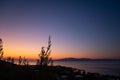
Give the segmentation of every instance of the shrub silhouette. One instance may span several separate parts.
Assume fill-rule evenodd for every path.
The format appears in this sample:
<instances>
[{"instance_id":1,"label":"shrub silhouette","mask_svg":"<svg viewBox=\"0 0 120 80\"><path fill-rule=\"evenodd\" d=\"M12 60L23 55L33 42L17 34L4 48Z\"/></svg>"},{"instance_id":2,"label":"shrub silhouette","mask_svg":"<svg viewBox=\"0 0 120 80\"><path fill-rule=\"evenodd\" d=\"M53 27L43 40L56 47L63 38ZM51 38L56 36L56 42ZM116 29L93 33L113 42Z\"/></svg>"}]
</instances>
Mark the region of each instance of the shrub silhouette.
<instances>
[{"instance_id":1,"label":"shrub silhouette","mask_svg":"<svg viewBox=\"0 0 120 80\"><path fill-rule=\"evenodd\" d=\"M41 60L37 60L37 65L44 66L49 66L47 65L51 62L52 58L49 58L51 51L51 44L52 46L51 42L50 38L51 39L50 35L48 41L48 46L46 52L43 46L41 49L41 53L39 55L39 59Z\"/></svg>"},{"instance_id":2,"label":"shrub silhouette","mask_svg":"<svg viewBox=\"0 0 120 80\"><path fill-rule=\"evenodd\" d=\"M23 57L19 56L18 63L18 65L21 65L22 63L22 58Z\"/></svg>"},{"instance_id":3,"label":"shrub silhouette","mask_svg":"<svg viewBox=\"0 0 120 80\"><path fill-rule=\"evenodd\" d=\"M40 61L41 60L37 59L36 65L40 65Z\"/></svg>"},{"instance_id":4,"label":"shrub silhouette","mask_svg":"<svg viewBox=\"0 0 120 80\"><path fill-rule=\"evenodd\" d=\"M23 58L23 65L29 65L28 62L28 61L24 56Z\"/></svg>"},{"instance_id":5,"label":"shrub silhouette","mask_svg":"<svg viewBox=\"0 0 120 80\"><path fill-rule=\"evenodd\" d=\"M11 63L15 64L14 63L14 58L11 58Z\"/></svg>"},{"instance_id":6,"label":"shrub silhouette","mask_svg":"<svg viewBox=\"0 0 120 80\"><path fill-rule=\"evenodd\" d=\"M3 48L3 43L1 37L0 39L0 61L3 57L3 53L4 55Z\"/></svg>"}]
</instances>

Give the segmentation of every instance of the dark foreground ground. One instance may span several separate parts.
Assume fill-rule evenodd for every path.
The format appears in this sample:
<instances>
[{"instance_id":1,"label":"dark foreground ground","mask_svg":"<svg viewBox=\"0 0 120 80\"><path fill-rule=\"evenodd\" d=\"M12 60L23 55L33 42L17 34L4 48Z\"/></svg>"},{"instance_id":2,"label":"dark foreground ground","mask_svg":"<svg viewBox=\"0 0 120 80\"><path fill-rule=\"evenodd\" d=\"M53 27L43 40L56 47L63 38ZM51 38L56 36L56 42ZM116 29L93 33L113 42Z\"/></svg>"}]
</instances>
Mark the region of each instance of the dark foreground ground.
<instances>
[{"instance_id":1,"label":"dark foreground ground","mask_svg":"<svg viewBox=\"0 0 120 80\"><path fill-rule=\"evenodd\" d=\"M41 66L21 66L6 62L0 60L0 80L120 80L120 77L119 76L103 75L102 75L98 73L93 73L87 72L87 74L84 70L74 69L69 67L57 66L39 67Z\"/></svg>"}]
</instances>

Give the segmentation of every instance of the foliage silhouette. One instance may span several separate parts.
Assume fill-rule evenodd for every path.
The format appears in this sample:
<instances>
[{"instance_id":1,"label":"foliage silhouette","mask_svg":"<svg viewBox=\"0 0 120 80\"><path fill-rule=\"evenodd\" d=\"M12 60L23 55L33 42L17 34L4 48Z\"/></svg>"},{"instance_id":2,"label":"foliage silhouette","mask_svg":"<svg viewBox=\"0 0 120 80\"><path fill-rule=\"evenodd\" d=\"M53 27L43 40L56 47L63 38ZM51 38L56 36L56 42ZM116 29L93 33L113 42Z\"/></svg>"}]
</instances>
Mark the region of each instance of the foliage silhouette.
<instances>
[{"instance_id":1,"label":"foliage silhouette","mask_svg":"<svg viewBox=\"0 0 120 80\"><path fill-rule=\"evenodd\" d=\"M52 60L53 59L49 57L51 52L51 44L52 46L51 41L51 37L49 36L48 42L48 46L46 52L43 46L41 49L41 53L39 55L39 60L37 60L37 65L44 66L48 66L48 65Z\"/></svg>"},{"instance_id":2,"label":"foliage silhouette","mask_svg":"<svg viewBox=\"0 0 120 80\"><path fill-rule=\"evenodd\" d=\"M11 58L11 63L15 64L14 63L14 58Z\"/></svg>"},{"instance_id":3,"label":"foliage silhouette","mask_svg":"<svg viewBox=\"0 0 120 80\"><path fill-rule=\"evenodd\" d=\"M23 57L19 56L18 63L18 65L21 65L22 63L22 58Z\"/></svg>"},{"instance_id":4,"label":"foliage silhouette","mask_svg":"<svg viewBox=\"0 0 120 80\"><path fill-rule=\"evenodd\" d=\"M3 43L1 37L0 39L0 61L3 57L3 53L4 55L3 48Z\"/></svg>"},{"instance_id":5,"label":"foliage silhouette","mask_svg":"<svg viewBox=\"0 0 120 80\"><path fill-rule=\"evenodd\" d=\"M28 65L28 61L24 56L22 64L24 65Z\"/></svg>"}]
</instances>

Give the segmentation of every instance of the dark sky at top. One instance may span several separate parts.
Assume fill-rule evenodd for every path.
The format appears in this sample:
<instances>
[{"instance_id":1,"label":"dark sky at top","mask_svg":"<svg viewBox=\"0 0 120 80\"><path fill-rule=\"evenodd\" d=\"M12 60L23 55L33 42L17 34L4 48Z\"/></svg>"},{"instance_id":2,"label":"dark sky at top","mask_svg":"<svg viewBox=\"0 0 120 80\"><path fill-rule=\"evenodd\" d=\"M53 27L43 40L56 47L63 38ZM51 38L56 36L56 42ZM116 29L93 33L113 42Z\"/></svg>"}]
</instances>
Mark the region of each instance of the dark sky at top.
<instances>
[{"instance_id":1,"label":"dark sky at top","mask_svg":"<svg viewBox=\"0 0 120 80\"><path fill-rule=\"evenodd\" d=\"M120 1L118 0L1 0L0 3L0 36L4 39L8 39L8 42L10 38L19 41L19 39L22 43L22 38L25 38L26 43L28 41L37 43L37 40L39 40L38 42L43 39L47 37L49 35L51 35L54 42L54 46L56 47L54 51L58 53L60 55L59 53L63 53L59 51L63 51L67 56L71 51L70 55L74 57L78 56L79 58L84 52L84 54L89 55L94 55L98 57L99 54L104 55L107 57L120 58ZM74 51L76 54L76 56L73 56ZM85 56L88 57L92 57L90 56ZM100 58L102 57L104 56L100 56Z\"/></svg>"}]
</instances>

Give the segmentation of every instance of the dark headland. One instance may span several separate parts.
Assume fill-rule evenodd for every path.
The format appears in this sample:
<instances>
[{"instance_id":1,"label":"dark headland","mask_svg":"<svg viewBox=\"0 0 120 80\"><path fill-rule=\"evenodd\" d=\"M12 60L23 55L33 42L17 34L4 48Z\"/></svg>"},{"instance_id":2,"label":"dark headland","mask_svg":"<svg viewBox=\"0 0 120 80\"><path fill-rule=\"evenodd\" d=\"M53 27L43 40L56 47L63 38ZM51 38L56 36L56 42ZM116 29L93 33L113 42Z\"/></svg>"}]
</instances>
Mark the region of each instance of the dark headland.
<instances>
[{"instance_id":1,"label":"dark headland","mask_svg":"<svg viewBox=\"0 0 120 80\"><path fill-rule=\"evenodd\" d=\"M85 72L85 70L82 70L69 67L59 66L41 66L33 65L35 66L31 65L20 65L12 64L12 63L0 60L0 80L120 80L120 77L118 76L107 75L103 75L98 73L95 73Z\"/></svg>"}]
</instances>

